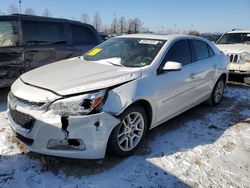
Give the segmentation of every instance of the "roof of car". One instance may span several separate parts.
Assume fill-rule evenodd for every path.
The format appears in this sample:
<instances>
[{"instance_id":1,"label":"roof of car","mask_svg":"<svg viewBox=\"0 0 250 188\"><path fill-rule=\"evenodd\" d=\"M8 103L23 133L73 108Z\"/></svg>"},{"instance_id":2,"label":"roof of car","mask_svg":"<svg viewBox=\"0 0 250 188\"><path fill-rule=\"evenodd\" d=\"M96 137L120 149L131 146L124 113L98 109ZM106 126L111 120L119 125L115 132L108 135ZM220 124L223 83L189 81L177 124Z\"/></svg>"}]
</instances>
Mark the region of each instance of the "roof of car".
<instances>
[{"instance_id":1,"label":"roof of car","mask_svg":"<svg viewBox=\"0 0 250 188\"><path fill-rule=\"evenodd\" d=\"M118 36L122 38L122 37L131 38L139 38L148 39L165 40L169 40L171 39L183 37L184 38L196 38L201 39L201 37L194 36L181 34L129 34L128 35L124 35Z\"/></svg>"},{"instance_id":2,"label":"roof of car","mask_svg":"<svg viewBox=\"0 0 250 188\"><path fill-rule=\"evenodd\" d=\"M34 15L17 14L13 14L9 15L2 15L0 16L0 20L16 19L19 18L22 20L27 20L46 21L63 22L67 22L77 24L82 24L90 26L88 25L90 24L86 24L79 21L66 19L62 18L58 18L42 16Z\"/></svg>"},{"instance_id":3,"label":"roof of car","mask_svg":"<svg viewBox=\"0 0 250 188\"><path fill-rule=\"evenodd\" d=\"M228 33L250 33L250 30L235 30L227 32Z\"/></svg>"}]
</instances>

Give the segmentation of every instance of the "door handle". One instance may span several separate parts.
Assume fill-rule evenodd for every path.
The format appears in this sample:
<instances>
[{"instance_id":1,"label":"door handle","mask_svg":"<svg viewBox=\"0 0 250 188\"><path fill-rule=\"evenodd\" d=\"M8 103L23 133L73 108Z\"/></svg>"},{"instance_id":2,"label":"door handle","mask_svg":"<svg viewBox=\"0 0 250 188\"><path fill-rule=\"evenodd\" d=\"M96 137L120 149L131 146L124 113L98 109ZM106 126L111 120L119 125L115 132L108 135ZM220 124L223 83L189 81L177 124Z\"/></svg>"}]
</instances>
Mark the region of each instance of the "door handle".
<instances>
[{"instance_id":1,"label":"door handle","mask_svg":"<svg viewBox=\"0 0 250 188\"><path fill-rule=\"evenodd\" d=\"M200 72L198 73L191 73L189 76L190 79L200 79L202 77L202 73Z\"/></svg>"},{"instance_id":2,"label":"door handle","mask_svg":"<svg viewBox=\"0 0 250 188\"><path fill-rule=\"evenodd\" d=\"M189 76L189 78L194 79L196 74L195 73L191 73Z\"/></svg>"}]
</instances>

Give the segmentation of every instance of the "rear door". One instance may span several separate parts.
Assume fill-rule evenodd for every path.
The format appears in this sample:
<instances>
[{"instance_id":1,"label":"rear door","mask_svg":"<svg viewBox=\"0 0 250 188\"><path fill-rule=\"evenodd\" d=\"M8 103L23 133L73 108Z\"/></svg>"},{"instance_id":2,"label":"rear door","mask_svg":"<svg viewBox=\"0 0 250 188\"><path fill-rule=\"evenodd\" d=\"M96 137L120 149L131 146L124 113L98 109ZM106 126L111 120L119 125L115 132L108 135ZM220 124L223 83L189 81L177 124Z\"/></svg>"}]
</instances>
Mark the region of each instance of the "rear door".
<instances>
[{"instance_id":1,"label":"rear door","mask_svg":"<svg viewBox=\"0 0 250 188\"><path fill-rule=\"evenodd\" d=\"M68 43L68 39L66 33L66 25L62 22L43 21L33 20L24 20L22 24L24 39L24 43L25 49L24 56L26 63L26 71L34 68L42 66L49 63L61 60L66 58L71 57L73 51L67 50Z\"/></svg>"},{"instance_id":2,"label":"rear door","mask_svg":"<svg viewBox=\"0 0 250 188\"><path fill-rule=\"evenodd\" d=\"M25 68L24 69L25 66L23 62L23 49L20 45L20 25L17 19L11 18L13 19L8 20L4 19L0 20L0 87L3 87L8 86L23 72Z\"/></svg>"},{"instance_id":3,"label":"rear door","mask_svg":"<svg viewBox=\"0 0 250 188\"><path fill-rule=\"evenodd\" d=\"M193 83L195 87L196 97L193 98L194 101L204 100L210 95L211 91L211 84L213 84L213 79L217 67L216 66L215 55L212 49L206 42L199 40L191 39L190 42L192 54L192 63L193 71L192 71L190 79L192 79Z\"/></svg>"}]
</instances>

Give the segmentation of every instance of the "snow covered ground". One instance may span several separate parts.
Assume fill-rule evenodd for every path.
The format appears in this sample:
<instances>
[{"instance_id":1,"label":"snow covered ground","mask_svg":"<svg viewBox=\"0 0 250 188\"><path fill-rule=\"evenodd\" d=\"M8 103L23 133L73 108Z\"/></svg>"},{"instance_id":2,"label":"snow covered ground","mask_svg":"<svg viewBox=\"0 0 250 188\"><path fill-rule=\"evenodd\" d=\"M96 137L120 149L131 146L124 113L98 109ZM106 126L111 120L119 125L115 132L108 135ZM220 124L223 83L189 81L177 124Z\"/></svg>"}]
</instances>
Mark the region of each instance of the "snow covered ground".
<instances>
[{"instance_id":1,"label":"snow covered ground","mask_svg":"<svg viewBox=\"0 0 250 188\"><path fill-rule=\"evenodd\" d=\"M250 87L238 85L229 85L225 92L225 96L219 106L213 108L208 107L204 104L200 105L152 130L148 136L142 148L133 156L123 159L119 159L108 156L102 161L76 160L45 156L33 153L27 153L24 147L14 140L5 115L6 106L6 102L3 98L5 91L0 91L0 187L16 187L20 188L25 187L51 187L74 188L85 187L89 188L120 187L250 187Z\"/></svg>"}]
</instances>

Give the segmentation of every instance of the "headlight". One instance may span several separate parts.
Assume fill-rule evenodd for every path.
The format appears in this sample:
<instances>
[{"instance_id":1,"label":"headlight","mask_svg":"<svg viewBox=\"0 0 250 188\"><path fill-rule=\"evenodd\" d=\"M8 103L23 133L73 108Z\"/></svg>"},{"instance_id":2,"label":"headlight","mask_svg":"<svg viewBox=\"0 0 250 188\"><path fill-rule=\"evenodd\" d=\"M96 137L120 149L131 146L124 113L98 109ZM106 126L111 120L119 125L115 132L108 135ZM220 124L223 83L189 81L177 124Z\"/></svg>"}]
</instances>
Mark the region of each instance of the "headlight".
<instances>
[{"instance_id":1,"label":"headlight","mask_svg":"<svg viewBox=\"0 0 250 188\"><path fill-rule=\"evenodd\" d=\"M50 105L49 110L53 110L54 113L63 116L71 116L84 115L89 113L93 111L94 110L100 110L105 98L106 90L100 90L100 91L77 96L69 97L64 99L60 99L54 102Z\"/></svg>"},{"instance_id":2,"label":"headlight","mask_svg":"<svg viewBox=\"0 0 250 188\"><path fill-rule=\"evenodd\" d=\"M250 61L250 53L246 52L244 52L240 54L240 58L244 61Z\"/></svg>"}]
</instances>

